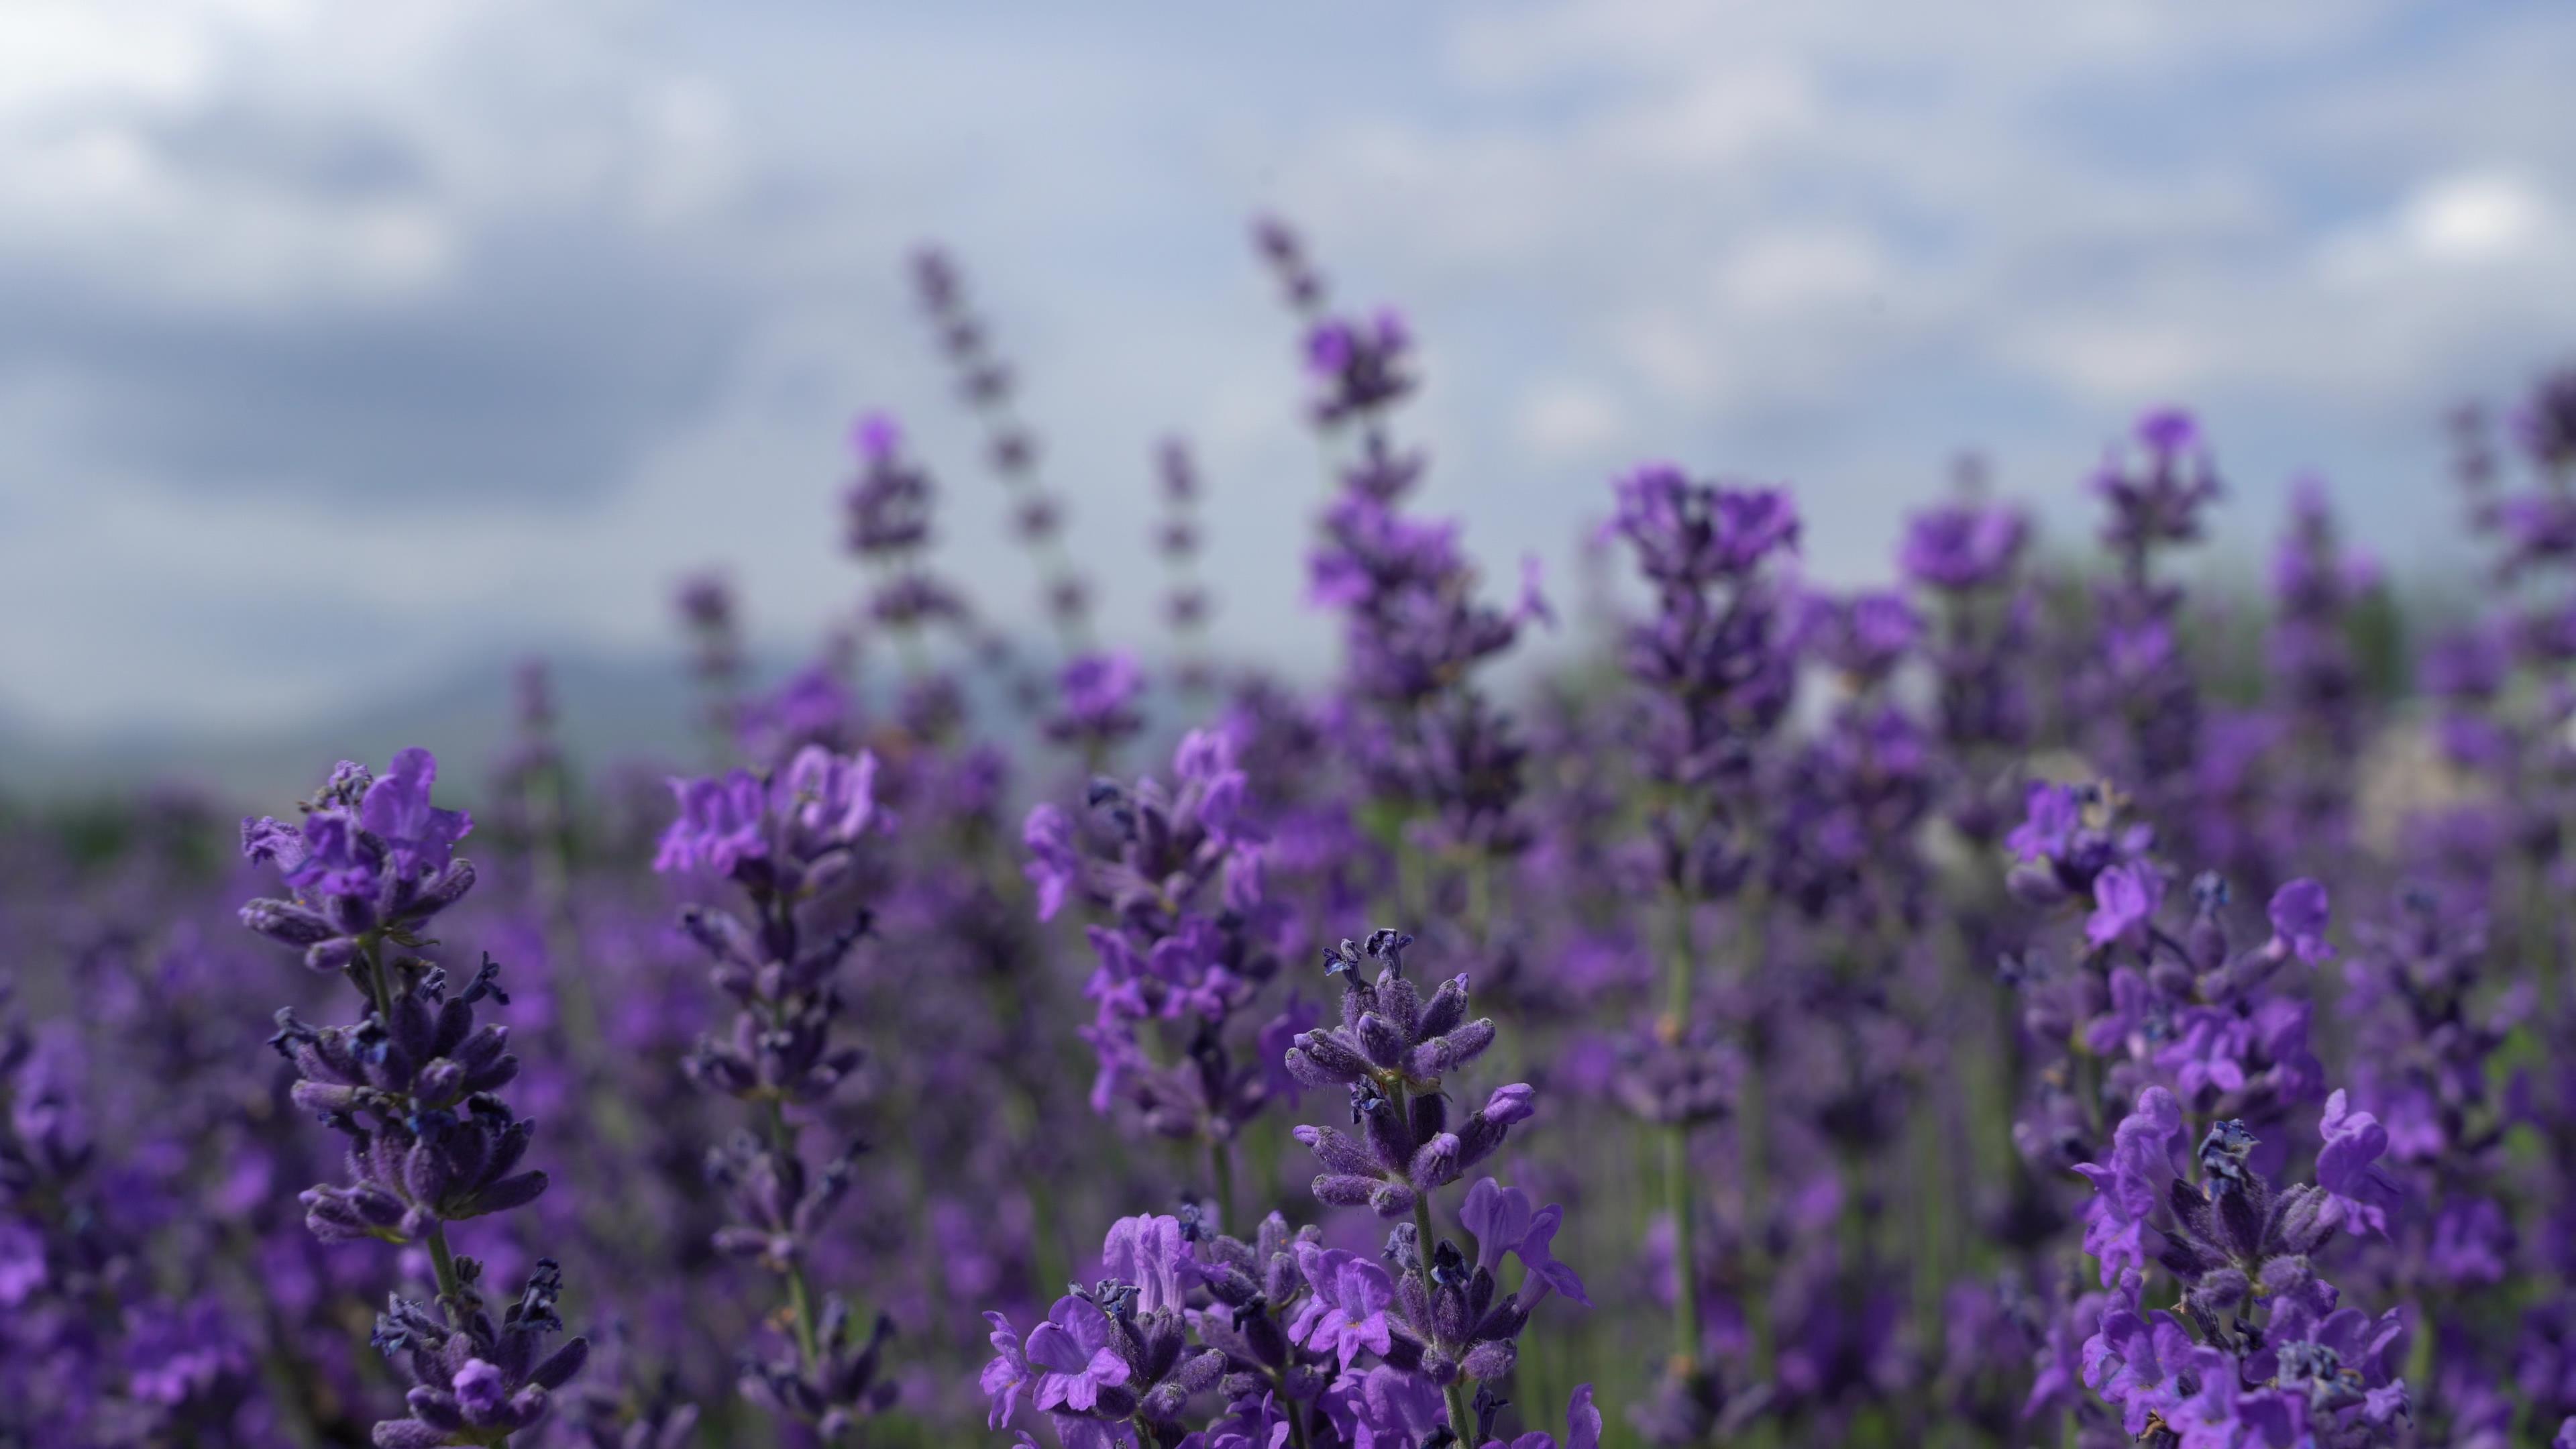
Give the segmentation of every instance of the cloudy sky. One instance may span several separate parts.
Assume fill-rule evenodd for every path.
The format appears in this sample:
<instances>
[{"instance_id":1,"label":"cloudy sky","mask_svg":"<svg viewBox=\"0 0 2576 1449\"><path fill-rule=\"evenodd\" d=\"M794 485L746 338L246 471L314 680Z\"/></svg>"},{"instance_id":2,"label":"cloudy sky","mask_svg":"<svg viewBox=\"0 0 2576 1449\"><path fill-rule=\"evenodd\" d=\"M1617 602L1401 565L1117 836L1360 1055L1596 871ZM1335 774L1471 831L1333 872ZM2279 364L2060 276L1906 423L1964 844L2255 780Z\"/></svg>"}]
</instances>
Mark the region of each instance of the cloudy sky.
<instances>
[{"instance_id":1,"label":"cloudy sky","mask_svg":"<svg viewBox=\"0 0 2576 1449\"><path fill-rule=\"evenodd\" d=\"M791 651L855 595L831 514L852 412L898 410L948 477L947 557L1009 619L1030 591L902 286L901 258L926 237L955 246L1016 359L1114 630L1151 638L1151 444L1177 431L1205 456L1226 641L1294 662L1325 647L1297 600L1296 538L1318 490L1281 317L1245 247L1245 217L1276 208L1305 225L1343 298L1402 304L1425 339L1432 383L1412 420L1439 460L1431 495L1501 575L1526 550L1563 571L1613 469L1647 456L1794 483L1810 514L1813 567L1837 579L1876 573L1900 515L1970 445L2071 537L2087 460L2141 406L2187 400L2211 420L2242 540L2268 535L2293 472L2319 469L2393 570L2430 573L2456 560L2436 419L2458 397L2503 392L2576 349L2576 136L2562 88L2576 68L2576 22L2561 0L2405 5L2373 0L1989 0L1978 4L1591 0L1579 4L856 4L843 0L12 0L0 5L0 716L48 731L277 728L529 651L629 659L669 648L668 582L703 563L731 566L765 647Z\"/></svg>"}]
</instances>

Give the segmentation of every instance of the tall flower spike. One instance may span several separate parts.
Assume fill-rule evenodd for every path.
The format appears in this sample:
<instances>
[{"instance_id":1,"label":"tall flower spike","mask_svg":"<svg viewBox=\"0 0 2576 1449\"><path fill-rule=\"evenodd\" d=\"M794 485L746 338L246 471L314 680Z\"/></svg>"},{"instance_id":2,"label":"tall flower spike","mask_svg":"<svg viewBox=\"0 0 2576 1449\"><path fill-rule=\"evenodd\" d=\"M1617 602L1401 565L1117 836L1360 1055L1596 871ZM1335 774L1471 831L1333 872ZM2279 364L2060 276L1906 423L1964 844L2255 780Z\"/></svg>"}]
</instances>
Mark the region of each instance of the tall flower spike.
<instances>
[{"instance_id":1,"label":"tall flower spike","mask_svg":"<svg viewBox=\"0 0 2576 1449\"><path fill-rule=\"evenodd\" d=\"M446 1225L524 1206L546 1191L545 1173L519 1170L534 1130L497 1095L520 1071L502 1027L473 1021L478 1002L508 1003L488 955L471 981L452 992L446 971L419 957L386 948L418 945L417 929L473 884L472 867L452 854L471 826L466 815L431 804L437 764L426 750L398 752L382 777L343 761L307 807L303 830L292 832L270 817L244 823L244 852L252 861L275 864L298 894L294 901L254 900L241 917L263 935L303 948L306 964L343 970L370 1010L355 1026L318 1028L281 1009L270 1045L297 1068L291 1099L350 1140L351 1184L315 1186L302 1194L309 1230L325 1241L375 1240L426 1245L437 1281L436 1303L428 1308L396 1297L378 1323L374 1343L412 1378L407 1418L377 1423L372 1440L383 1449L500 1443L546 1418L550 1395L580 1370L588 1344L577 1337L540 1359L537 1344L564 1327L554 1308L563 1282L554 1262L543 1258L519 1300L495 1324L479 1293L480 1262L450 1253ZM310 918L342 933L315 940L279 927Z\"/></svg>"},{"instance_id":2,"label":"tall flower spike","mask_svg":"<svg viewBox=\"0 0 2576 1449\"><path fill-rule=\"evenodd\" d=\"M829 1443L847 1433L858 1417L890 1404L895 1389L881 1372L882 1351L893 1325L882 1314L868 1321L837 1295L818 1297L807 1273L813 1247L854 1184L861 1149L853 1146L818 1166L807 1163L789 1107L826 1103L849 1081L862 1059L858 1049L833 1040L845 1002L837 974L874 920L869 910L847 898L865 844L890 822L876 796L878 765L873 754L841 755L816 744L801 750L781 773L733 772L721 781L673 781L683 809L665 833L657 869L720 874L740 889L752 911L749 923L718 907L694 905L682 911L681 927L714 961L713 981L737 1007L731 1032L702 1037L681 1063L690 1081L753 1107L764 1132L743 1131L707 1157L707 1178L722 1192L732 1220L711 1234L713 1248L728 1258L758 1264L784 1281L793 1347L776 1353L754 1344L743 1353L742 1389L778 1414L803 1422Z\"/></svg>"}]
</instances>

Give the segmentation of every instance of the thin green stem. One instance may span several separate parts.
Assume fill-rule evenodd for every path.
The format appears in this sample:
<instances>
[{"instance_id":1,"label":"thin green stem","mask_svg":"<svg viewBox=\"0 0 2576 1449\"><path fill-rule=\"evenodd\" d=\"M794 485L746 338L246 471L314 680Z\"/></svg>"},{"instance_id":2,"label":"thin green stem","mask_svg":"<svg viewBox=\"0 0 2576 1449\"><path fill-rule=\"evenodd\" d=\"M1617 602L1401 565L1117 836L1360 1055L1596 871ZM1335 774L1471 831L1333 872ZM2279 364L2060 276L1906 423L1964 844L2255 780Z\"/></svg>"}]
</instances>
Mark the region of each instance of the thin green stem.
<instances>
[{"instance_id":1,"label":"thin green stem","mask_svg":"<svg viewBox=\"0 0 2576 1449\"><path fill-rule=\"evenodd\" d=\"M1685 1123L1668 1126L1665 1135L1667 1206L1674 1223L1674 1253L1675 1288L1673 1361L1678 1374L1696 1377L1702 1370L1701 1318L1696 1253L1695 1211L1692 1188L1691 1128Z\"/></svg>"},{"instance_id":2,"label":"thin green stem","mask_svg":"<svg viewBox=\"0 0 2576 1449\"><path fill-rule=\"evenodd\" d=\"M1696 1244L1696 1211L1689 1121L1670 1123L1664 1134L1666 1208L1673 1222L1675 1288L1673 1334L1673 1367L1678 1376L1694 1378L1703 1372L1700 1304ZM1671 902L1673 921L1671 947L1667 962L1667 1009L1660 1033L1677 1046L1687 1035L1693 1010L1697 967L1691 902L1677 893Z\"/></svg>"},{"instance_id":3,"label":"thin green stem","mask_svg":"<svg viewBox=\"0 0 2576 1449\"><path fill-rule=\"evenodd\" d=\"M461 1285L451 1250L446 1240L443 1223L432 1225L424 1240L431 1256L439 1299L454 1300L460 1295Z\"/></svg>"},{"instance_id":4,"label":"thin green stem","mask_svg":"<svg viewBox=\"0 0 2576 1449\"><path fill-rule=\"evenodd\" d=\"M785 1270L795 1336L803 1365L809 1373L820 1367L815 1308L802 1261L792 1261ZM766 1104L767 1122L773 1148L783 1159L794 1160L796 1152L795 1138L778 1100L772 1097Z\"/></svg>"},{"instance_id":5,"label":"thin green stem","mask_svg":"<svg viewBox=\"0 0 2576 1449\"><path fill-rule=\"evenodd\" d=\"M373 1008L384 1022L390 1027L392 1014L390 991L382 958L382 936L377 932L371 931L359 936L358 964L351 969L359 988L366 993Z\"/></svg>"},{"instance_id":6,"label":"thin green stem","mask_svg":"<svg viewBox=\"0 0 2576 1449\"><path fill-rule=\"evenodd\" d=\"M1750 1372L1754 1383L1769 1383L1776 1368L1776 1332L1771 1315L1771 1267L1768 1250L1770 1181L1765 1044L1754 1022L1747 1022L1743 1073L1736 1108L1740 1182L1743 1202L1744 1304L1751 1355ZM1766 903L1757 891L1744 900L1738 917L1743 958L1738 967L1747 979L1759 973L1767 954Z\"/></svg>"},{"instance_id":7,"label":"thin green stem","mask_svg":"<svg viewBox=\"0 0 2576 1449\"><path fill-rule=\"evenodd\" d=\"M1242 1230L1236 1216L1235 1178L1231 1140L1209 1137L1207 1146L1222 1232L1240 1234Z\"/></svg>"}]
</instances>

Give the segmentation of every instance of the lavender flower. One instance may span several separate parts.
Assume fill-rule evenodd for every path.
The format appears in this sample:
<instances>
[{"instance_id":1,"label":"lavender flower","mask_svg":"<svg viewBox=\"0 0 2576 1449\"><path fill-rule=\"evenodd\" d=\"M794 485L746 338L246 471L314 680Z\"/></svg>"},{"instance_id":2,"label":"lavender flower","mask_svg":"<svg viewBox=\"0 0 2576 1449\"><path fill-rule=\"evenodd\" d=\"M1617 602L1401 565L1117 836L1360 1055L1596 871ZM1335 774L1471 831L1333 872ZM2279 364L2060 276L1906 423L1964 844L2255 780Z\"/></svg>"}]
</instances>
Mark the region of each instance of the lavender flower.
<instances>
[{"instance_id":1,"label":"lavender flower","mask_svg":"<svg viewBox=\"0 0 2576 1449\"><path fill-rule=\"evenodd\" d=\"M563 1328L554 1308L562 1278L549 1259L496 1328L479 1296L480 1261L450 1252L445 1225L529 1205L548 1187L544 1173L518 1170L533 1132L495 1093L519 1074L501 1027L475 1027L473 1007L484 999L507 1003L488 955L473 980L451 996L445 969L385 946L418 947L418 927L472 887L474 870L451 852L471 827L466 815L430 804L437 764L426 750L408 748L381 779L344 760L310 803L300 833L266 817L243 823L243 851L253 863L274 864L299 894L294 902L253 901L240 916L259 933L303 948L306 966L342 969L372 1010L354 1027L314 1028L283 1009L270 1044L297 1067L294 1103L350 1139L350 1184L316 1186L302 1195L307 1225L324 1242L372 1238L427 1247L438 1287L432 1308L394 1296L372 1342L412 1375L408 1418L377 1423L373 1442L388 1449L503 1442L545 1417L549 1393L579 1372L588 1344L578 1337L538 1362L535 1336ZM324 922L342 934L319 942L280 934L276 923L296 912Z\"/></svg>"}]
</instances>

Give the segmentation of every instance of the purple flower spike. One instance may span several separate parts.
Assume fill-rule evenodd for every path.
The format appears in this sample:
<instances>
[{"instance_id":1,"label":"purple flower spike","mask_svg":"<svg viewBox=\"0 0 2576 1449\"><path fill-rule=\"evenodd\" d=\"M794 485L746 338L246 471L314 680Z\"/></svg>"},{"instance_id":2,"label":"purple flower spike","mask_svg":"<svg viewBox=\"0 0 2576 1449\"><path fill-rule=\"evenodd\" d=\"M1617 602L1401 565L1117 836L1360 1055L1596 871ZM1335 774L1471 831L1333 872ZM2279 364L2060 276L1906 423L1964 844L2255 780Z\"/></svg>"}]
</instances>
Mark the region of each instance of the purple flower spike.
<instances>
[{"instance_id":1,"label":"purple flower spike","mask_svg":"<svg viewBox=\"0 0 2576 1449\"><path fill-rule=\"evenodd\" d=\"M1900 555L1900 567L1909 578L1928 587L1949 591L1967 591L2000 582L2011 572L2025 541L2027 526L2022 514L2006 509L1953 504L1913 516Z\"/></svg>"}]
</instances>

